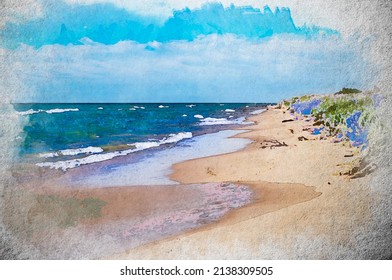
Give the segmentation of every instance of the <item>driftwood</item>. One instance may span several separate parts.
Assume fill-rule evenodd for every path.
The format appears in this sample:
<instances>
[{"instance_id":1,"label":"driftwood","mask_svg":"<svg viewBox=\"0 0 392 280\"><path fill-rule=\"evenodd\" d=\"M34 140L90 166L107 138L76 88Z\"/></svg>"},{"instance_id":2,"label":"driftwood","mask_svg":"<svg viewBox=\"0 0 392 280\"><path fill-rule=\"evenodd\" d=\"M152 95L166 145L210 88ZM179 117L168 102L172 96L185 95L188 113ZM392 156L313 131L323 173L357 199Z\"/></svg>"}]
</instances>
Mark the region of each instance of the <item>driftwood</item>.
<instances>
[{"instance_id":1,"label":"driftwood","mask_svg":"<svg viewBox=\"0 0 392 280\"><path fill-rule=\"evenodd\" d=\"M349 155L344 155L344 157L353 157L355 155L351 154Z\"/></svg>"},{"instance_id":2,"label":"driftwood","mask_svg":"<svg viewBox=\"0 0 392 280\"><path fill-rule=\"evenodd\" d=\"M271 149L278 147L287 147L288 145L283 141L284 142L280 142L277 140L267 140L269 141L265 141L261 143L261 148L264 149L268 147Z\"/></svg>"}]
</instances>

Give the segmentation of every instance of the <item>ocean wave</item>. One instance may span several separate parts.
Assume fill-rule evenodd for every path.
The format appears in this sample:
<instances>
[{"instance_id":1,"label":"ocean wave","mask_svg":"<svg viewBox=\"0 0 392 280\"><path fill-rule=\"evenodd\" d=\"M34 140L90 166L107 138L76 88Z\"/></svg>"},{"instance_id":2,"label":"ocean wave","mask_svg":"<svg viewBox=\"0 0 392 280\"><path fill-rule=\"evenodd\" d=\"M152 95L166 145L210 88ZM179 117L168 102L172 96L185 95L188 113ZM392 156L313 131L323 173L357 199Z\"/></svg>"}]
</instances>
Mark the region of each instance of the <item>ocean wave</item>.
<instances>
[{"instance_id":1,"label":"ocean wave","mask_svg":"<svg viewBox=\"0 0 392 280\"><path fill-rule=\"evenodd\" d=\"M169 108L169 106L159 105L158 108Z\"/></svg>"},{"instance_id":2,"label":"ocean wave","mask_svg":"<svg viewBox=\"0 0 392 280\"><path fill-rule=\"evenodd\" d=\"M103 152L103 149L99 147L94 147L90 146L86 148L68 149L62 150L55 152L43 153L39 154L39 157L44 158L50 158L62 156L71 156L81 154L94 154Z\"/></svg>"},{"instance_id":3,"label":"ocean wave","mask_svg":"<svg viewBox=\"0 0 392 280\"><path fill-rule=\"evenodd\" d=\"M45 112L49 114L58 113L71 112L75 112L80 110L78 108L64 109L59 109L57 108L55 109L46 110Z\"/></svg>"},{"instance_id":4,"label":"ocean wave","mask_svg":"<svg viewBox=\"0 0 392 280\"><path fill-rule=\"evenodd\" d=\"M266 109L260 109L258 110L253 111L249 114L253 115L257 115L266 111Z\"/></svg>"},{"instance_id":5,"label":"ocean wave","mask_svg":"<svg viewBox=\"0 0 392 280\"><path fill-rule=\"evenodd\" d=\"M245 118L246 117L237 118L239 119L229 120L225 118L211 118L209 117L204 119L198 124L201 126L205 126L220 125L239 124L249 124L249 122L244 122Z\"/></svg>"},{"instance_id":6,"label":"ocean wave","mask_svg":"<svg viewBox=\"0 0 392 280\"><path fill-rule=\"evenodd\" d=\"M20 115L30 115L44 112L50 114L56 113L73 112L79 111L79 109L77 108L70 108L64 109L54 108L56 109L44 110L40 110L42 109L36 110L30 109L26 111L21 112L17 113Z\"/></svg>"},{"instance_id":7,"label":"ocean wave","mask_svg":"<svg viewBox=\"0 0 392 280\"><path fill-rule=\"evenodd\" d=\"M19 115L30 115L39 113L45 111L43 110L37 110L29 109L29 110L21 112L18 112Z\"/></svg>"},{"instance_id":8,"label":"ocean wave","mask_svg":"<svg viewBox=\"0 0 392 280\"><path fill-rule=\"evenodd\" d=\"M205 117L201 116L203 115L197 114L193 116L195 117L194 118L202 119Z\"/></svg>"},{"instance_id":9,"label":"ocean wave","mask_svg":"<svg viewBox=\"0 0 392 280\"><path fill-rule=\"evenodd\" d=\"M64 161L50 162L37 163L36 165L40 167L47 167L51 169L61 169L64 171L83 165L109 160L114 158L115 157L128 154L126 149L126 151L115 152L103 154L97 154L91 155L87 157L79 159L68 160Z\"/></svg>"},{"instance_id":10,"label":"ocean wave","mask_svg":"<svg viewBox=\"0 0 392 280\"><path fill-rule=\"evenodd\" d=\"M47 167L51 169L61 169L64 171L84 165L94 163L100 162L112 159L116 157L123 156L139 151L145 150L151 148L158 147L165 144L171 144L176 143L184 139L192 138L192 132L182 132L177 134L172 134L158 141L152 142L140 142L129 144L130 148L125 150L106 153L96 153L83 158L68 160L52 162L45 162L35 164L41 167ZM103 152L103 148L98 148L102 150ZM88 148L93 148L92 146Z\"/></svg>"},{"instance_id":11,"label":"ocean wave","mask_svg":"<svg viewBox=\"0 0 392 280\"><path fill-rule=\"evenodd\" d=\"M225 112L235 112L235 110L233 109L226 109Z\"/></svg>"},{"instance_id":12,"label":"ocean wave","mask_svg":"<svg viewBox=\"0 0 392 280\"><path fill-rule=\"evenodd\" d=\"M170 134L169 137L165 138L160 141L161 144L165 144L174 143L178 142L184 139L187 139L192 138L192 133L190 132L180 132L182 133L174 134Z\"/></svg>"},{"instance_id":13,"label":"ocean wave","mask_svg":"<svg viewBox=\"0 0 392 280\"><path fill-rule=\"evenodd\" d=\"M135 111L136 109L140 109L144 110L146 108L142 106L133 106L133 108L129 108L129 110ZM158 107L161 108L167 108L165 106L161 105L159 105L164 107Z\"/></svg>"}]
</instances>

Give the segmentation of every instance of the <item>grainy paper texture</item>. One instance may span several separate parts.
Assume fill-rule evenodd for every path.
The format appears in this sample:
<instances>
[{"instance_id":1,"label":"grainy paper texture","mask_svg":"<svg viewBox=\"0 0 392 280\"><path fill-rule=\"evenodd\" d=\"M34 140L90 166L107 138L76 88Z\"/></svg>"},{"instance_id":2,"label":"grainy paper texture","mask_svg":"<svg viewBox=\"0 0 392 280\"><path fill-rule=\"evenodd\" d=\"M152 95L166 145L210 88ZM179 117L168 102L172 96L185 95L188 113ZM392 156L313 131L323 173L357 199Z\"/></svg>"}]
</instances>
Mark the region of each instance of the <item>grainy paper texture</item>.
<instances>
[{"instance_id":1,"label":"grainy paper texture","mask_svg":"<svg viewBox=\"0 0 392 280\"><path fill-rule=\"evenodd\" d=\"M13 1L2 0L0 8L0 107L0 259L95 258L128 258L309 259L387 259L392 257L391 116L391 91L392 5L390 1L373 0L349 1L284 1L221 1L224 8L250 6L248 13L257 13L254 9L269 5L273 11L276 6L290 8L292 20L310 40L297 39L297 33L255 39L246 30L258 31L251 25L243 27L240 16L237 22L223 19L223 23L246 28L225 34L179 35L175 22L164 38L162 25L173 15L173 10L205 11L204 1L166 1L66 0L62 1L34 0ZM275 102L297 95L313 93L329 93L346 86L378 92L382 99L369 134L367 160L378 168L360 181L351 180L343 187L318 187L318 180L330 180L322 174L316 179L301 173L290 174L291 165L254 178L249 167L243 167L246 180L299 184L292 187L299 196L288 193L284 186L273 184L253 187L252 192L283 198L272 201L270 206L253 206L222 220L215 208L203 203L201 194L224 201L224 207L235 208L249 203L246 188L239 193L240 203L230 196L218 196L215 183L245 181L231 176L237 172L235 168L229 173L219 169L222 160L242 166L241 153L199 162L194 166L181 165L171 179L190 185L186 191L176 186L162 190L153 186L149 187L157 200L146 208L140 202L148 196L138 189L123 191L125 199L114 188L106 193L101 190L75 192L72 188L59 195L56 189L47 201L44 190L62 170L47 174L44 168L28 169L20 159L21 136L29 125L29 118L22 117L13 104L26 102L37 103L129 102L133 103L156 102L234 102L238 103ZM117 38L97 38L112 27L106 22L96 38L78 37L77 27L61 24L72 11L86 14L85 30L97 23L95 15L100 16L98 8L89 10L94 5L104 5L114 18L132 14L133 20L143 22L150 20L156 26L158 35L149 39L135 33L132 40L126 40L120 31ZM193 204L218 216L203 220L202 224L209 224L206 229L185 234L194 214L190 209ZM169 219L170 214L163 211L169 204L181 209L177 222L178 233L169 226L151 230L156 219ZM290 153L280 154L279 145L300 146L295 127L285 127L283 134L292 129L295 137L278 143L275 155L284 167L290 161ZM46 186L21 186L20 181L39 173ZM124 223L131 220L139 226L139 239L129 242L129 231ZM279 126L281 115L268 112L269 124ZM139 245L177 234L179 238L144 246ZM86 218L98 218L102 226L90 231L94 223L82 222ZM119 221L112 217L123 216L125 212L141 215L136 222L131 215ZM178 141L164 139L154 140L154 145L164 145ZM331 173L335 171L316 159L315 164ZM260 137L251 132L246 138L258 142ZM56 30L55 40L47 43L51 30ZM243 236L235 221L249 230ZM320 73L314 61L319 59L324 66ZM301 153L311 158L315 155L305 148ZM122 229L121 237L115 236L113 228ZM315 212L318 197L323 198L319 210ZM254 129L268 132L270 128L266 125ZM332 150L324 155L339 155L339 151ZM199 181L202 176L210 176L210 181ZM312 32L325 34L314 39ZM155 50L162 56L152 59ZM73 214L63 214L70 206ZM236 187L230 184L223 187L229 190ZM323 147L318 147L320 156L324 153ZM336 236L330 236L336 224ZM128 209L129 200L136 206ZM188 134L175 134L186 139ZM297 176L304 176L303 180L296 181ZM354 213L365 213L358 218ZM209 182L199 188L197 184ZM121 206L105 210L116 204ZM286 224L296 221L291 227ZM161 216L153 216L162 211Z\"/></svg>"}]
</instances>

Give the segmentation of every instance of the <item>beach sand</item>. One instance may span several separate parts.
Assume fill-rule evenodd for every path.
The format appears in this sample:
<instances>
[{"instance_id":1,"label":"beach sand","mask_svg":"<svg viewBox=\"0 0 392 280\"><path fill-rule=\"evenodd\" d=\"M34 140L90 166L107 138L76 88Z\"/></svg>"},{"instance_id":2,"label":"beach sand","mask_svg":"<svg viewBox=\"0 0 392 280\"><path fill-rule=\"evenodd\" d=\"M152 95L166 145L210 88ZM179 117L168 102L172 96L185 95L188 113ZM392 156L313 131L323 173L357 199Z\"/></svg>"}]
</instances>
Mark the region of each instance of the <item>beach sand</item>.
<instances>
[{"instance_id":1,"label":"beach sand","mask_svg":"<svg viewBox=\"0 0 392 280\"><path fill-rule=\"evenodd\" d=\"M231 212L217 222L181 235L147 244L110 257L120 259L341 259L374 258L371 247L364 250L363 246L371 229L373 196L366 187L369 183L369 176L355 179L342 175L352 168L353 163L359 155L358 149L352 147L347 143L333 143L327 138L321 140L303 129L311 125L305 120L282 122L294 118L282 109L270 108L267 112L249 118L256 124L246 128L250 131L236 136L252 139L253 143L243 150L234 153L191 160L174 165L171 179L186 184L213 182L234 182L250 186L255 192L255 198L251 204ZM309 140L298 138L303 137Z\"/></svg>"},{"instance_id":2,"label":"beach sand","mask_svg":"<svg viewBox=\"0 0 392 280\"><path fill-rule=\"evenodd\" d=\"M272 108L249 119L256 124L246 127L248 132L234 135L254 141L244 149L237 152L182 162L174 165L170 178L180 185L111 187L101 188L73 188L61 186L55 179L43 180L42 184L32 181L20 187L21 199L17 200L18 192L13 193L12 206L6 216L10 227L27 235L27 239L41 249L41 258L79 259L83 258L126 259L350 259L385 258L380 252L380 246L367 245L378 240L373 208L377 201L378 194L369 190L369 176L353 179L346 175L360 156L359 150L346 143L333 143L327 138L310 134L306 129L310 124L306 119L294 120L294 116L281 109ZM17 208L19 212L11 212Z\"/></svg>"}]
</instances>

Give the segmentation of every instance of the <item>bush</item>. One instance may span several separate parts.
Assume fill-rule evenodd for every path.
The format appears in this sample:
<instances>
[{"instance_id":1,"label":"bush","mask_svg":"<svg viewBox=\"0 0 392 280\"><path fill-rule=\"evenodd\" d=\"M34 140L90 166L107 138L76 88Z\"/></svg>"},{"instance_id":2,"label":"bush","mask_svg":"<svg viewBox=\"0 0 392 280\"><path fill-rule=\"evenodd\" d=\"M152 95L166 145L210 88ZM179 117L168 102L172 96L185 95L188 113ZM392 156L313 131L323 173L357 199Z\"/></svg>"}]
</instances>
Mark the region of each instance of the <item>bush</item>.
<instances>
[{"instance_id":1,"label":"bush","mask_svg":"<svg viewBox=\"0 0 392 280\"><path fill-rule=\"evenodd\" d=\"M353 88L342 88L342 90L339 90L341 91L335 93L335 95L342 94L353 94L360 93L363 91Z\"/></svg>"},{"instance_id":2,"label":"bush","mask_svg":"<svg viewBox=\"0 0 392 280\"><path fill-rule=\"evenodd\" d=\"M367 143L367 127L374 117L374 109L372 97L368 96L360 98L354 98L346 96L335 97L324 97L324 98L320 105L312 110L312 115L315 119L315 124L320 125L324 125L329 133L330 136L344 135L349 140L356 146L362 145Z\"/></svg>"}]
</instances>

